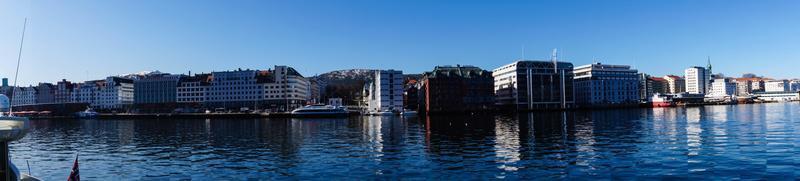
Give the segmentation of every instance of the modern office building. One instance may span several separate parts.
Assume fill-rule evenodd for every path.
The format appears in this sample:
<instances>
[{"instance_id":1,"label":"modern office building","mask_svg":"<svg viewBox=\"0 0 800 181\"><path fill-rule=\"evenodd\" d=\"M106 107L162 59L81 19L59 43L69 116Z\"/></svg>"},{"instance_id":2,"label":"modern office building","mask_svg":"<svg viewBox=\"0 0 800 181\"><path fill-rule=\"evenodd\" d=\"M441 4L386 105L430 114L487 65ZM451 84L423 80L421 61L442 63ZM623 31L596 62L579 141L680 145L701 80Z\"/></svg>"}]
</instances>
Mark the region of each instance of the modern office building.
<instances>
[{"instance_id":1,"label":"modern office building","mask_svg":"<svg viewBox=\"0 0 800 181\"><path fill-rule=\"evenodd\" d=\"M494 79L491 72L472 66L464 66L459 65L455 66L436 66L433 71L424 73L421 81L421 87L420 92L423 98L422 104L425 105L423 111L429 113L451 113L483 111L493 110L494 106Z\"/></svg>"},{"instance_id":2,"label":"modern office building","mask_svg":"<svg viewBox=\"0 0 800 181\"><path fill-rule=\"evenodd\" d=\"M686 84L685 79L679 76L671 75L667 75L662 78L666 81L667 85L666 88L667 86L666 92L670 94L677 94L682 92L686 92L685 88Z\"/></svg>"},{"instance_id":3,"label":"modern office building","mask_svg":"<svg viewBox=\"0 0 800 181\"><path fill-rule=\"evenodd\" d=\"M638 104L640 99L639 88L639 80L638 71L626 65L609 65L598 63L591 64L575 67L574 72L574 79L576 103L580 106L597 106L629 104ZM657 84L663 85L663 81L658 83L651 83L651 87Z\"/></svg>"},{"instance_id":4,"label":"modern office building","mask_svg":"<svg viewBox=\"0 0 800 181\"><path fill-rule=\"evenodd\" d=\"M788 80L773 80L769 81L766 81L765 84L765 92L787 92L791 90L791 88Z\"/></svg>"},{"instance_id":5,"label":"modern office building","mask_svg":"<svg viewBox=\"0 0 800 181\"><path fill-rule=\"evenodd\" d=\"M55 98L56 86L50 83L39 83L37 87L36 104L51 104L55 103Z\"/></svg>"},{"instance_id":6,"label":"modern office building","mask_svg":"<svg viewBox=\"0 0 800 181\"><path fill-rule=\"evenodd\" d=\"M710 87L710 75L706 68L701 67L697 66L686 69L685 72L686 85L685 87L687 92L691 94L707 94Z\"/></svg>"},{"instance_id":7,"label":"modern office building","mask_svg":"<svg viewBox=\"0 0 800 181\"><path fill-rule=\"evenodd\" d=\"M367 100L368 113L393 112L400 112L404 110L403 101L404 85L403 86L404 77L402 71L389 69L391 70L378 70L374 72L373 81L368 85L369 93Z\"/></svg>"},{"instance_id":8,"label":"modern office building","mask_svg":"<svg viewBox=\"0 0 800 181\"><path fill-rule=\"evenodd\" d=\"M177 100L177 89L179 80L184 75L177 75L162 73L158 73L154 74L148 74L140 78L133 81L134 87L134 104L154 104L175 103Z\"/></svg>"},{"instance_id":9,"label":"modern office building","mask_svg":"<svg viewBox=\"0 0 800 181\"><path fill-rule=\"evenodd\" d=\"M547 61L534 61L520 60L493 70L495 99L496 103L499 107L520 110L566 109L575 107L575 96L573 90L574 75L572 63L567 62Z\"/></svg>"},{"instance_id":10,"label":"modern office building","mask_svg":"<svg viewBox=\"0 0 800 181\"><path fill-rule=\"evenodd\" d=\"M711 92L707 95L710 97L731 97L736 95L737 93L736 88L737 90L737 85L735 81L731 79L719 78L721 79L715 79L712 84Z\"/></svg>"},{"instance_id":11,"label":"modern office building","mask_svg":"<svg viewBox=\"0 0 800 181\"><path fill-rule=\"evenodd\" d=\"M60 104L70 103L74 102L72 97L76 87L76 85L71 82L66 80L67 79L62 79L61 81L57 82L56 87L54 94L54 99L55 103Z\"/></svg>"}]
</instances>

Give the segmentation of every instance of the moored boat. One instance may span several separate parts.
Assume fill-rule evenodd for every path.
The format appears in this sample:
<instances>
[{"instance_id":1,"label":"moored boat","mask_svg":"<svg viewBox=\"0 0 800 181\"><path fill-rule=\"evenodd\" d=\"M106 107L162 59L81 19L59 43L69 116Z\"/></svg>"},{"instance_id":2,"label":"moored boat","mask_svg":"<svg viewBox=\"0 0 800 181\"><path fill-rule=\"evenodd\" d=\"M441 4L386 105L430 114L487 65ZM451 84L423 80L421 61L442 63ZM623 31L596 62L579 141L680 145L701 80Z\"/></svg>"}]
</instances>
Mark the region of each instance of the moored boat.
<instances>
[{"instance_id":1,"label":"moored boat","mask_svg":"<svg viewBox=\"0 0 800 181\"><path fill-rule=\"evenodd\" d=\"M656 94L651 97L650 101L653 107L675 107L676 105L676 103L672 100L672 96L670 95L656 93Z\"/></svg>"},{"instance_id":2,"label":"moored boat","mask_svg":"<svg viewBox=\"0 0 800 181\"><path fill-rule=\"evenodd\" d=\"M87 109L83 111L75 113L78 118L87 119L92 118L96 118L99 114L92 109L88 107L87 108Z\"/></svg>"},{"instance_id":3,"label":"moored boat","mask_svg":"<svg viewBox=\"0 0 800 181\"><path fill-rule=\"evenodd\" d=\"M291 112L291 115L297 117L339 117L348 116L349 114L346 108L341 106L319 105L310 105L296 109Z\"/></svg>"}]
</instances>

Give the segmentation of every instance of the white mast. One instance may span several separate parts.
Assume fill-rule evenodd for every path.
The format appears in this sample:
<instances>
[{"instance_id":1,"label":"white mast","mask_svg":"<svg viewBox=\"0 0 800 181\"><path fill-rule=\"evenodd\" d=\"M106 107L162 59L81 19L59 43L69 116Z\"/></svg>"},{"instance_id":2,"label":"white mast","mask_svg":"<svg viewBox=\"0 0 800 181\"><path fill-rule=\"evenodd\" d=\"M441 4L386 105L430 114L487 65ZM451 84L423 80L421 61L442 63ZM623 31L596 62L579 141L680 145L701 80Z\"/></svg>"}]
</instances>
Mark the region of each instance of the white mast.
<instances>
[{"instance_id":1,"label":"white mast","mask_svg":"<svg viewBox=\"0 0 800 181\"><path fill-rule=\"evenodd\" d=\"M554 65L554 73L557 73L558 66L557 61L557 49L553 49L551 57L551 59Z\"/></svg>"},{"instance_id":2,"label":"white mast","mask_svg":"<svg viewBox=\"0 0 800 181\"><path fill-rule=\"evenodd\" d=\"M12 117L13 111L13 98L15 94L15 90L17 89L17 83L19 70L21 59L22 49L23 51L24 40L27 22L27 18L25 18L23 26L23 30L19 49L18 58L15 75L14 80L14 86L13 86L11 94L12 94L11 98L9 98L9 111L8 115Z\"/></svg>"}]
</instances>

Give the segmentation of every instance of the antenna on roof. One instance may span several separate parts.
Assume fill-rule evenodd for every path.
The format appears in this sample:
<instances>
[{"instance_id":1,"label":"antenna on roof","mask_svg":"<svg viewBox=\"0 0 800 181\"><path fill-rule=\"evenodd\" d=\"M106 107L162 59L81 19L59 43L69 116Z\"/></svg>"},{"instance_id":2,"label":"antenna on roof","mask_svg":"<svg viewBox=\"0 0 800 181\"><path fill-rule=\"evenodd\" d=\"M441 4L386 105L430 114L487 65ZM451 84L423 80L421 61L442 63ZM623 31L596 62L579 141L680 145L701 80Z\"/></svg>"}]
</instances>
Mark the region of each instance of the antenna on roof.
<instances>
[{"instance_id":1,"label":"antenna on roof","mask_svg":"<svg viewBox=\"0 0 800 181\"><path fill-rule=\"evenodd\" d=\"M557 58L557 50L555 47L552 52L551 59L554 65L554 72L557 72L558 67L557 60L558 56Z\"/></svg>"},{"instance_id":2,"label":"antenna on roof","mask_svg":"<svg viewBox=\"0 0 800 181\"><path fill-rule=\"evenodd\" d=\"M522 54L521 59L523 62L525 59L525 47L526 46L522 45L521 56Z\"/></svg>"}]
</instances>

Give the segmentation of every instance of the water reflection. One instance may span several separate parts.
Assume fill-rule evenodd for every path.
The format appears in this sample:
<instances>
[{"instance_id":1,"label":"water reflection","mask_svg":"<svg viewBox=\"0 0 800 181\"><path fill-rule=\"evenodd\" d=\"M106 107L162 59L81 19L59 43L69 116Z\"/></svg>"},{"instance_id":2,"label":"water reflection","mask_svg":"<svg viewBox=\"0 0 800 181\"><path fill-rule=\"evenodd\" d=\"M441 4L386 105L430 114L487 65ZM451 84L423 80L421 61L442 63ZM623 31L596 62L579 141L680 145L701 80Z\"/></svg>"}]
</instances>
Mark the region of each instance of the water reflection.
<instances>
[{"instance_id":1,"label":"water reflection","mask_svg":"<svg viewBox=\"0 0 800 181\"><path fill-rule=\"evenodd\" d=\"M750 105L556 112L540 112L512 115L473 115L405 117L355 117L347 119L214 119L192 120L32 120L32 131L26 138L12 145L12 160L19 165L30 161L33 173L46 179L62 179L68 172L76 152L81 155L82 175L85 179L102 180L113 178L140 179L211 179L234 180L264 178L285 178L308 179L331 178L364 179L396 178L421 179L606 179L701 179L713 177L723 179L755 179L798 178L796 154L800 138L800 123L796 117L800 111L798 103Z\"/></svg>"}]
</instances>

